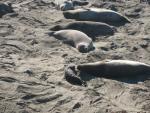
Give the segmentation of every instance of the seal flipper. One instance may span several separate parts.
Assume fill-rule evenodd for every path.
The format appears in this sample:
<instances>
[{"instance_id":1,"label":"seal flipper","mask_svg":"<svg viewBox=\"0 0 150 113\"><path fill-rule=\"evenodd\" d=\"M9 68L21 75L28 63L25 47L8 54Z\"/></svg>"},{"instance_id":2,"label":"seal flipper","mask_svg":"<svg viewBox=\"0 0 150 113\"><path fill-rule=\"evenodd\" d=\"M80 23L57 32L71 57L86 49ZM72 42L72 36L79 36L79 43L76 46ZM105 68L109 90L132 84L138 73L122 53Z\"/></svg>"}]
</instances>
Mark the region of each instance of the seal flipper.
<instances>
[{"instance_id":1,"label":"seal flipper","mask_svg":"<svg viewBox=\"0 0 150 113\"><path fill-rule=\"evenodd\" d=\"M56 31L51 31L44 33L47 34L50 36L53 36L55 32Z\"/></svg>"},{"instance_id":2,"label":"seal flipper","mask_svg":"<svg viewBox=\"0 0 150 113\"><path fill-rule=\"evenodd\" d=\"M72 1L74 6L81 6L88 5L90 3L86 1L84 1L83 1L76 0Z\"/></svg>"},{"instance_id":3,"label":"seal flipper","mask_svg":"<svg viewBox=\"0 0 150 113\"><path fill-rule=\"evenodd\" d=\"M65 68L65 76L64 77L66 80L67 81L72 84L75 85L81 85L79 86L83 85L81 86L87 86L85 82L86 81L81 80L77 75L77 73L75 69L75 65L73 64L71 64Z\"/></svg>"}]
</instances>

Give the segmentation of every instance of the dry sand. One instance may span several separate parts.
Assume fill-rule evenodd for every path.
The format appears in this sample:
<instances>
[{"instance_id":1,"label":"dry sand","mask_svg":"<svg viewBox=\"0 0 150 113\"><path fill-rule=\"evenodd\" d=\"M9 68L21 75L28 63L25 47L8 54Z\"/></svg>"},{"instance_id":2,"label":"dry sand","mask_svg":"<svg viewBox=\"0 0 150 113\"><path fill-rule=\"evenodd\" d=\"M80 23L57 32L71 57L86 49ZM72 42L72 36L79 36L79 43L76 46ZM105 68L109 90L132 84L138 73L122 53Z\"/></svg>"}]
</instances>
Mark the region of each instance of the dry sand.
<instances>
[{"instance_id":1,"label":"dry sand","mask_svg":"<svg viewBox=\"0 0 150 113\"><path fill-rule=\"evenodd\" d=\"M128 17L133 22L123 26L117 27L117 31L114 36L106 36L96 37L99 39L94 43L97 49L89 53L79 53L76 49L64 44L52 37L45 34L51 26L61 23L66 23L74 20L68 20L64 19L62 12L54 8L50 0L0 0L3 1L11 1L15 10L19 15L12 15L8 14L0 18L0 92L0 113L150 113L150 80L146 79L137 79L136 77L131 79L114 80L103 78L86 77L86 79L88 86L86 87L77 86L70 84L64 80L64 66L71 63L79 64L80 63L97 61L105 59L125 59L139 61L150 64L150 6L145 3L141 3L137 0L126 0L126 2L100 2L100 0L88 0L96 3L97 7L102 7L117 10Z\"/></svg>"}]
</instances>

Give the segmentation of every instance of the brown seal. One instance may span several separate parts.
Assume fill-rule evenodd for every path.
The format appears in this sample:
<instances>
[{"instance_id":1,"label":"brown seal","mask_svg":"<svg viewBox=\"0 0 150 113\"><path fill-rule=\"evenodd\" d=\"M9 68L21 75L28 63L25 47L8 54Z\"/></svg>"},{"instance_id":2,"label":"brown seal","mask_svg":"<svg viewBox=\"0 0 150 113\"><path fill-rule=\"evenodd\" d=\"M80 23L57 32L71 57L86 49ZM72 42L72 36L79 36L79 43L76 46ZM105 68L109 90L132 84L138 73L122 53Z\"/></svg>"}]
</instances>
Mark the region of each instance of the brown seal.
<instances>
[{"instance_id":1,"label":"brown seal","mask_svg":"<svg viewBox=\"0 0 150 113\"><path fill-rule=\"evenodd\" d=\"M80 31L74 30L61 30L59 31L53 31L48 33L48 34L53 36L57 39L62 41L64 43L71 45L71 46L76 48L81 52L86 53L84 52L88 52L95 49L94 45L93 47L93 43L91 39L91 37L90 39L87 35Z\"/></svg>"},{"instance_id":2,"label":"brown seal","mask_svg":"<svg viewBox=\"0 0 150 113\"><path fill-rule=\"evenodd\" d=\"M71 22L66 24L62 24L56 25L51 27L50 30L55 31L66 29L72 29L81 31L88 35L89 37L93 37L107 35L113 35L116 30L116 28L107 24L99 22L83 21L74 21L76 22Z\"/></svg>"},{"instance_id":3,"label":"brown seal","mask_svg":"<svg viewBox=\"0 0 150 113\"><path fill-rule=\"evenodd\" d=\"M85 72L89 74L92 74L97 76L114 77L119 77L128 76L130 77L138 75L146 74L150 74L150 65L143 63L135 61L125 60L105 60L107 61L103 61L91 63L77 65L77 69L80 71Z\"/></svg>"},{"instance_id":4,"label":"brown seal","mask_svg":"<svg viewBox=\"0 0 150 113\"><path fill-rule=\"evenodd\" d=\"M68 19L75 19L81 21L89 21L104 22L110 24L119 24L117 23L123 24L128 23L130 22L128 18L125 17L121 14L115 11L107 9L95 8L89 8L85 9L80 9L65 11L63 13L64 17Z\"/></svg>"}]
</instances>

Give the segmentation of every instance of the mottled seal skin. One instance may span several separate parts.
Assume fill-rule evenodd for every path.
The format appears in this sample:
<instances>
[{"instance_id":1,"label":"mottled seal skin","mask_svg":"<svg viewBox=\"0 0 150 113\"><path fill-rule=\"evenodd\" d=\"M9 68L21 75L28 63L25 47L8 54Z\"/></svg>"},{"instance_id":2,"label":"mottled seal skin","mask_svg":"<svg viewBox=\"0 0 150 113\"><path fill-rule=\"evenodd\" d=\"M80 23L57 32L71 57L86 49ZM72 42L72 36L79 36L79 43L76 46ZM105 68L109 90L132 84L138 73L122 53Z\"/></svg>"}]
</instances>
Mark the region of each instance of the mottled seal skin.
<instances>
[{"instance_id":1,"label":"mottled seal skin","mask_svg":"<svg viewBox=\"0 0 150 113\"><path fill-rule=\"evenodd\" d=\"M81 21L91 21L102 22L110 24L119 23L130 23L129 19L125 17L121 14L117 12L107 9L95 8L89 8L85 9L78 9L74 10L66 11L63 12L64 17L68 19L75 19Z\"/></svg>"},{"instance_id":2,"label":"mottled seal skin","mask_svg":"<svg viewBox=\"0 0 150 113\"><path fill-rule=\"evenodd\" d=\"M146 63L141 63L136 61L122 60L105 60L107 61L103 61L91 63L77 65L77 69L82 72L83 72L94 75L95 76L102 77L100 76L107 77L132 77L140 75L150 74L150 65L144 64Z\"/></svg>"},{"instance_id":3,"label":"mottled seal skin","mask_svg":"<svg viewBox=\"0 0 150 113\"><path fill-rule=\"evenodd\" d=\"M81 31L88 35L89 37L93 37L107 35L113 35L115 33L116 29L114 26L111 26L107 24L99 22L83 21L74 21L76 22L72 22L65 24L56 25L51 27L50 30L55 31L66 29L72 29Z\"/></svg>"},{"instance_id":4,"label":"mottled seal skin","mask_svg":"<svg viewBox=\"0 0 150 113\"><path fill-rule=\"evenodd\" d=\"M80 52L84 53L94 50L95 48L93 45L93 43L91 39L91 38L88 37L85 33L75 30L59 30L61 31L56 31L55 33L54 31L47 33L50 35L54 36L56 39L61 40L63 41L61 42L71 45L73 47L77 48Z\"/></svg>"}]
</instances>

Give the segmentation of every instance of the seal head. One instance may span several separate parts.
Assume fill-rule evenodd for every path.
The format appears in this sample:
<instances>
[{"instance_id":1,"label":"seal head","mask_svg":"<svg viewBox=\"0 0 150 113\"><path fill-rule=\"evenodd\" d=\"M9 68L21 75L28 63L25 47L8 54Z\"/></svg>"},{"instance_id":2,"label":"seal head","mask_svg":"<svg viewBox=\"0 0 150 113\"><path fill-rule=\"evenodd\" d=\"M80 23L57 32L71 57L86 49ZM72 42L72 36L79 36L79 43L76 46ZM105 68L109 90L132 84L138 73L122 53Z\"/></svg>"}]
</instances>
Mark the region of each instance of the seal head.
<instances>
[{"instance_id":1,"label":"seal head","mask_svg":"<svg viewBox=\"0 0 150 113\"><path fill-rule=\"evenodd\" d=\"M95 46L94 48L93 43L88 44L84 42L82 42L78 44L76 48L80 51L78 52L86 53L95 49Z\"/></svg>"}]
</instances>

